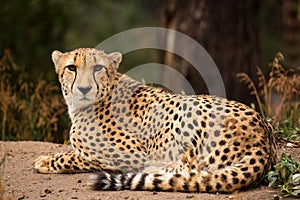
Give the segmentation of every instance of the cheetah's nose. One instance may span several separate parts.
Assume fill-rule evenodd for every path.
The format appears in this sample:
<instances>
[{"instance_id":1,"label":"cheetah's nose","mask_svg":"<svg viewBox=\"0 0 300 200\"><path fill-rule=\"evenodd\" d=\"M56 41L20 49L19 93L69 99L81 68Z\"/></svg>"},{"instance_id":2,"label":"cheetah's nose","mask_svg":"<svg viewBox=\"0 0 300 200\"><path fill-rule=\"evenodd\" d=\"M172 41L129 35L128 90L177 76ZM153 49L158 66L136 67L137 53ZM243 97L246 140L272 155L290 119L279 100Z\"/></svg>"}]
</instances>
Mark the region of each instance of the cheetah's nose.
<instances>
[{"instance_id":1,"label":"cheetah's nose","mask_svg":"<svg viewBox=\"0 0 300 200\"><path fill-rule=\"evenodd\" d=\"M93 88L90 86L86 87L78 87L78 90L84 95L85 95Z\"/></svg>"}]
</instances>

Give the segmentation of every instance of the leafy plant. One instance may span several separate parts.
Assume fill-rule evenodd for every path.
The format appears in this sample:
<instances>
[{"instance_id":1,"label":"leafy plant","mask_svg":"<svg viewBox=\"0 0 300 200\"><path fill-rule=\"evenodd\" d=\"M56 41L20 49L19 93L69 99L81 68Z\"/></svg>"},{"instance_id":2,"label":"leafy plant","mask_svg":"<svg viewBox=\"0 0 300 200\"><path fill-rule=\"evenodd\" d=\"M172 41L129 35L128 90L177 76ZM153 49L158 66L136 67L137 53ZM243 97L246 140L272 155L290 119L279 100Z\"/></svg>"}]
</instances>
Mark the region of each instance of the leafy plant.
<instances>
[{"instance_id":1,"label":"leafy plant","mask_svg":"<svg viewBox=\"0 0 300 200\"><path fill-rule=\"evenodd\" d=\"M60 119L63 113L66 113L66 107L58 86L47 82L41 77L36 83L30 80L25 67L20 67L15 64L8 49L4 53L3 57L0 61L0 118L1 122L0 127L2 140L33 140L54 141L55 139L54 135L59 131ZM60 134L67 132L67 128L63 127Z\"/></svg>"},{"instance_id":2,"label":"leafy plant","mask_svg":"<svg viewBox=\"0 0 300 200\"><path fill-rule=\"evenodd\" d=\"M280 188L282 192L284 197L291 196L295 196L300 197L300 163L293 160L291 156L287 156L284 152L281 156L281 160L274 166L274 171L270 171L267 176L267 178L269 182L269 187L273 188L274 189Z\"/></svg>"}]
</instances>

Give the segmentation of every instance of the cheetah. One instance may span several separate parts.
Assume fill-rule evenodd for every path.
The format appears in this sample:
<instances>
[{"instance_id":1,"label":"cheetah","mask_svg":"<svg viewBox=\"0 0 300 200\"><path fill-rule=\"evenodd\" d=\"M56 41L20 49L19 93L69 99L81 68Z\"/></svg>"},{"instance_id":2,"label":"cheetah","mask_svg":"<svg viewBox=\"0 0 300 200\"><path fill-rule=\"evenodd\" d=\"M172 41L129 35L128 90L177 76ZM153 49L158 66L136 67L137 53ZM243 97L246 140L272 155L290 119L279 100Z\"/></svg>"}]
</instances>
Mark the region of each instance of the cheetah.
<instances>
[{"instance_id":1,"label":"cheetah","mask_svg":"<svg viewBox=\"0 0 300 200\"><path fill-rule=\"evenodd\" d=\"M54 50L52 57L72 124L70 131L70 140L73 150L48 156L40 156L34 162L35 171L41 173L62 173L95 172L90 178L90 185L95 190L143 190L216 193L229 193L245 189L257 185L265 174L270 170L276 159L276 144L273 134L273 127L262 118L260 114L242 103L215 96L203 95L188 95L173 94L160 89L143 84L117 71L122 59L121 53L116 52L108 54L93 48L80 48L64 53Z\"/></svg>"}]
</instances>

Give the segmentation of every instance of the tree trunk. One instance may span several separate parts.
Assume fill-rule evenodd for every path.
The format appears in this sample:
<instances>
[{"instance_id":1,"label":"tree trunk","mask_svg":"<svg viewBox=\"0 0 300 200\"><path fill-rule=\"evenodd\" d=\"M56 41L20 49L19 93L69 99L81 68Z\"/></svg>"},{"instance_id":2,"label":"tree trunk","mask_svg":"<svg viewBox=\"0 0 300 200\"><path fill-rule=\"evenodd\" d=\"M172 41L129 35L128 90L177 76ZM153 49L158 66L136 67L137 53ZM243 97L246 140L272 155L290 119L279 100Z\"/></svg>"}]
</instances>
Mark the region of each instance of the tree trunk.
<instances>
[{"instance_id":1,"label":"tree trunk","mask_svg":"<svg viewBox=\"0 0 300 200\"><path fill-rule=\"evenodd\" d=\"M256 71L256 66L258 66L260 61L259 54L258 21L259 0L230 0L222 1L200 0L165 0L161 15L161 25L167 28L179 31L191 37L206 49L218 67L223 79L225 85L227 98L241 101L248 104L256 101L250 95L246 85L240 83L236 75L238 72L244 72L248 74L252 77L255 77ZM173 67L184 75L191 84L197 94L208 93L207 88L202 78L188 62L177 56L164 51L161 55L161 61L162 63ZM168 78L168 74L163 74L163 78ZM175 79L173 84L178 84Z\"/></svg>"},{"instance_id":2,"label":"tree trunk","mask_svg":"<svg viewBox=\"0 0 300 200\"><path fill-rule=\"evenodd\" d=\"M298 0L285 0L283 1L282 10L283 23L284 29L283 28L284 34L284 38L286 45L287 52L286 53L288 64L292 67L296 68L296 67L300 66L300 1Z\"/></svg>"}]
</instances>

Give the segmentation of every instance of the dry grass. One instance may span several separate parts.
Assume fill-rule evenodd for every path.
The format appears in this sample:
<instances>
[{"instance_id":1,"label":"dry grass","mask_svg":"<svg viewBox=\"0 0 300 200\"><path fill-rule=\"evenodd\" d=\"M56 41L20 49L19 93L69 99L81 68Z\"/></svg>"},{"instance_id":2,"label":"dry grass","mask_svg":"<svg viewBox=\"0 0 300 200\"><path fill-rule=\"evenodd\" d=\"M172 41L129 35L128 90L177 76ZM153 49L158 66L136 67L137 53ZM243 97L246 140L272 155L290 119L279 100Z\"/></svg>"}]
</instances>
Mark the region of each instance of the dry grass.
<instances>
[{"instance_id":1,"label":"dry grass","mask_svg":"<svg viewBox=\"0 0 300 200\"><path fill-rule=\"evenodd\" d=\"M68 130L58 130L59 124L59 119L62 114L66 112L66 106L60 93L60 89L52 83L48 83L42 78L35 82L29 81L25 67L21 67L16 65L9 51L5 50L3 57L0 61L0 102L1 138L3 140L32 140L55 141L54 134L59 131L61 134Z\"/></svg>"},{"instance_id":2,"label":"dry grass","mask_svg":"<svg viewBox=\"0 0 300 200\"><path fill-rule=\"evenodd\" d=\"M271 119L273 124L277 123L285 119L287 115L295 115L295 123L300 123L296 120L298 120L298 116L300 105L299 106L300 90L300 67L296 69L284 68L282 65L284 58L282 54L278 53L275 57L272 63L269 64L270 70L269 76L267 77L263 74L262 70L258 67L257 68L258 86L256 87L254 83L250 77L245 73L240 73L236 76L243 82L247 84L251 94L255 96L259 107L259 110L264 117Z\"/></svg>"}]
</instances>

